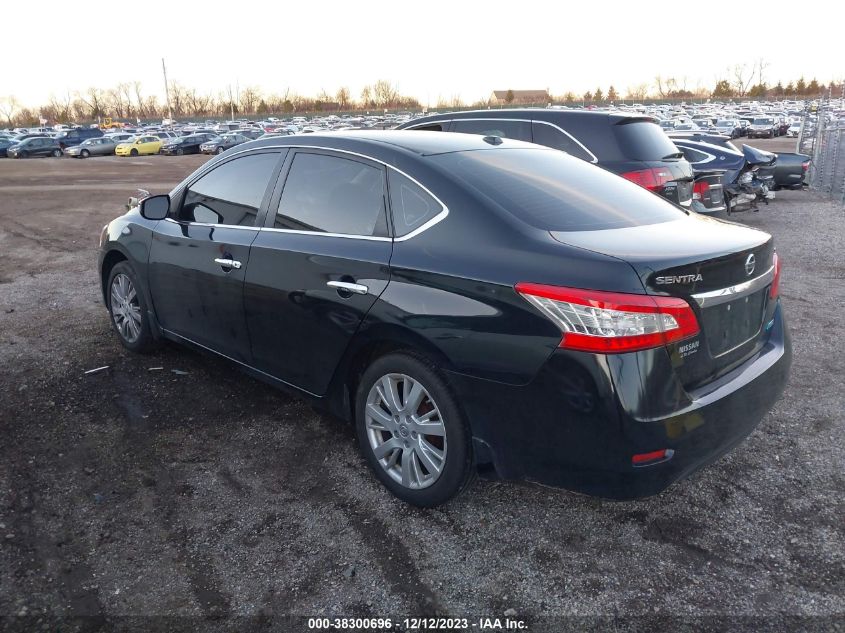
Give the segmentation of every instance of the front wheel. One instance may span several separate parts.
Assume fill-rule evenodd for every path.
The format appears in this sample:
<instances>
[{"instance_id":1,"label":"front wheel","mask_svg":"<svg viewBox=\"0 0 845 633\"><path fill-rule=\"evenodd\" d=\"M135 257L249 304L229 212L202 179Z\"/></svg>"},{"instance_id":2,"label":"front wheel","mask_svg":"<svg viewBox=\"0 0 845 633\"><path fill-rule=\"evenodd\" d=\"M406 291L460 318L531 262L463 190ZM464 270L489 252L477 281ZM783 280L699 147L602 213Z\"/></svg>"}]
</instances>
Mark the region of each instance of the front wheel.
<instances>
[{"instance_id":1,"label":"front wheel","mask_svg":"<svg viewBox=\"0 0 845 633\"><path fill-rule=\"evenodd\" d=\"M124 347L134 352L143 353L156 348L156 342L152 334L147 309L142 291L134 271L129 263L125 261L116 264L110 272L107 290L107 301L113 327Z\"/></svg>"},{"instance_id":2,"label":"front wheel","mask_svg":"<svg viewBox=\"0 0 845 633\"><path fill-rule=\"evenodd\" d=\"M54 149L52 152L52 156L57 158L62 156L63 154L62 150L60 149Z\"/></svg>"},{"instance_id":3,"label":"front wheel","mask_svg":"<svg viewBox=\"0 0 845 633\"><path fill-rule=\"evenodd\" d=\"M133 148L130 152L130 156L135 157L137 157L139 154L138 150Z\"/></svg>"},{"instance_id":4,"label":"front wheel","mask_svg":"<svg viewBox=\"0 0 845 633\"><path fill-rule=\"evenodd\" d=\"M360 449L377 477L395 496L408 503L422 507L433 507L444 503L469 486L475 471L472 456L468 426L455 398L434 365L421 357L405 353L394 353L379 358L364 372L356 393L356 428Z\"/></svg>"},{"instance_id":5,"label":"front wheel","mask_svg":"<svg viewBox=\"0 0 845 633\"><path fill-rule=\"evenodd\" d=\"M176 152L177 153L175 154L180 156L184 154L184 150L181 148L177 148Z\"/></svg>"},{"instance_id":6,"label":"front wheel","mask_svg":"<svg viewBox=\"0 0 845 633\"><path fill-rule=\"evenodd\" d=\"M225 149L221 146L218 146L216 149L216 153L218 154L222 154L224 150Z\"/></svg>"},{"instance_id":7,"label":"front wheel","mask_svg":"<svg viewBox=\"0 0 845 633\"><path fill-rule=\"evenodd\" d=\"M90 156L90 152L87 150L83 150L80 152L80 156L83 158L87 158Z\"/></svg>"}]
</instances>

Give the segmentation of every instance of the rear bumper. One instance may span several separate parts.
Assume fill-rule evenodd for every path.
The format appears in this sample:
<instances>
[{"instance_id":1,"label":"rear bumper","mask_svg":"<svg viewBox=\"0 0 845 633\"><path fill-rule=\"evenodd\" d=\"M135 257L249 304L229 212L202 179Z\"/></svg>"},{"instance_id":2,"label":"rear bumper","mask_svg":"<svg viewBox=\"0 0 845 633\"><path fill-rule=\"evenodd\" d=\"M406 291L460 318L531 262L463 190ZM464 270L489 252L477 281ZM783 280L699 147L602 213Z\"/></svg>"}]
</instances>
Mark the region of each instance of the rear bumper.
<instances>
[{"instance_id":1,"label":"rear bumper","mask_svg":"<svg viewBox=\"0 0 845 633\"><path fill-rule=\"evenodd\" d=\"M666 372L654 371L654 362L669 362L665 349L611 356L555 351L536 378L526 386L510 386L454 374L449 377L455 383L472 426L477 461L491 463L501 478L526 479L607 498L628 499L655 494L726 453L751 433L782 392L787 381L791 360L790 338L779 306L765 346L753 357L700 392L688 393ZM672 448L673 458L651 466L633 467L632 455Z\"/></svg>"}]
</instances>

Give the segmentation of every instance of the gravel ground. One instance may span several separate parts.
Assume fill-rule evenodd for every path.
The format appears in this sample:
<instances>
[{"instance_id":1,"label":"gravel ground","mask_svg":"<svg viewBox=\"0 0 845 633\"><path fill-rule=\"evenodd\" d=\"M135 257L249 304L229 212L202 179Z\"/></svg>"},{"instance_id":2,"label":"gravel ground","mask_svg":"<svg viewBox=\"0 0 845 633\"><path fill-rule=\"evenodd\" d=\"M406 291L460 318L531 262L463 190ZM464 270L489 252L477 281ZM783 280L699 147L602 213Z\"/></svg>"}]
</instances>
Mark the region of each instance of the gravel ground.
<instances>
[{"instance_id":1,"label":"gravel ground","mask_svg":"<svg viewBox=\"0 0 845 633\"><path fill-rule=\"evenodd\" d=\"M260 620L290 615L365 616L489 616L526 618L531 631L634 629L826 630L845 626L845 449L843 445L845 263L843 209L806 192L781 192L770 206L734 218L773 233L784 263L782 298L794 338L794 366L787 392L750 438L725 458L654 498L630 502L605 501L538 486L482 481L455 502L436 510L413 509L393 499L369 474L348 426L318 414L300 401L235 372L227 363L170 345L152 356L133 356L118 344L97 294L96 237L137 186L164 192L204 160L200 157L157 158L0 161L0 429L0 628L57 630L55 618L66 618L60 630L129 626L209 631L277 625L273 630L306 630L303 621Z\"/></svg>"}]
</instances>

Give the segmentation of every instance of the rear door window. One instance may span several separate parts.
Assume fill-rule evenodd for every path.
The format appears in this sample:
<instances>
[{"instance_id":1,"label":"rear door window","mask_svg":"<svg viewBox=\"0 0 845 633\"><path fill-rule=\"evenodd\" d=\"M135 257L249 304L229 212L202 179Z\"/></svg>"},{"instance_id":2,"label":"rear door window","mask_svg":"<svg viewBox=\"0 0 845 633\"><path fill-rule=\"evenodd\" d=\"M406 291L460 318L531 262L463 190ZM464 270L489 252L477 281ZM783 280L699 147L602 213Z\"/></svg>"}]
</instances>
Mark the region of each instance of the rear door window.
<instances>
[{"instance_id":1,"label":"rear door window","mask_svg":"<svg viewBox=\"0 0 845 633\"><path fill-rule=\"evenodd\" d=\"M577 158L591 162L596 160L594 156L590 153L570 135L553 125L542 122L536 121L532 123L533 135L533 142L544 146L563 151Z\"/></svg>"},{"instance_id":2,"label":"rear door window","mask_svg":"<svg viewBox=\"0 0 845 633\"><path fill-rule=\"evenodd\" d=\"M385 207L384 184L384 170L374 165L358 160L321 153L297 152L294 156L284 186L274 223L274 228L356 236L388 236L388 231Z\"/></svg>"},{"instance_id":3,"label":"rear door window","mask_svg":"<svg viewBox=\"0 0 845 633\"><path fill-rule=\"evenodd\" d=\"M630 160L651 161L660 161L677 154L678 150L666 134L657 124L648 121L636 120L631 122L617 124L612 126L616 138L624 156Z\"/></svg>"},{"instance_id":4,"label":"rear door window","mask_svg":"<svg viewBox=\"0 0 845 633\"><path fill-rule=\"evenodd\" d=\"M184 221L213 224L240 226L255 226L255 221L270 180L279 159L279 154L274 152L245 156L227 162L214 169L189 186L185 194L179 219Z\"/></svg>"},{"instance_id":5,"label":"rear door window","mask_svg":"<svg viewBox=\"0 0 845 633\"><path fill-rule=\"evenodd\" d=\"M451 130L453 132L476 134L486 136L495 136L531 142L532 138L531 127L531 122L500 119L462 119L458 120L454 120Z\"/></svg>"}]
</instances>

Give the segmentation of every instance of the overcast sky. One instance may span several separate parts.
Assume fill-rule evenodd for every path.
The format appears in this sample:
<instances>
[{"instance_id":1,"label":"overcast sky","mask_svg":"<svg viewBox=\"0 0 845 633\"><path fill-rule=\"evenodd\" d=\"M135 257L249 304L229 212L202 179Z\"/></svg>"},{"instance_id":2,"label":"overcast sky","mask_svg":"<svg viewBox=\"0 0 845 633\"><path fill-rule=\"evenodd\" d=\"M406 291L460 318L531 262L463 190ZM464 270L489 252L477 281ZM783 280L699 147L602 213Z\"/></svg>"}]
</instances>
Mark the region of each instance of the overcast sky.
<instances>
[{"instance_id":1,"label":"overcast sky","mask_svg":"<svg viewBox=\"0 0 845 633\"><path fill-rule=\"evenodd\" d=\"M49 97L92 87L108 88L122 81L142 81L146 93L164 94L160 58L165 57L170 79L215 95L230 83L282 93L288 88L306 96L347 85L356 99L364 85L386 78L398 85L400 91L431 105L456 95L468 102L487 97L493 89L550 89L553 94L590 91L613 84L622 95L628 86L652 82L657 74L687 79L687 87L711 86L735 64L765 59L764 79L771 84L805 75L825 83L845 76L842 30L845 23L845 2L824 3L822 11L791 2L741 3L717 0L700 3L646 3L626 1L470 2L459 0L388 1L376 0L275 3L246 0L224 3L171 0L124 3L40 1L20 16L24 24L5 29L0 69L0 96L15 95L24 105L38 105ZM26 21L36 17L46 39L36 40Z\"/></svg>"}]
</instances>

